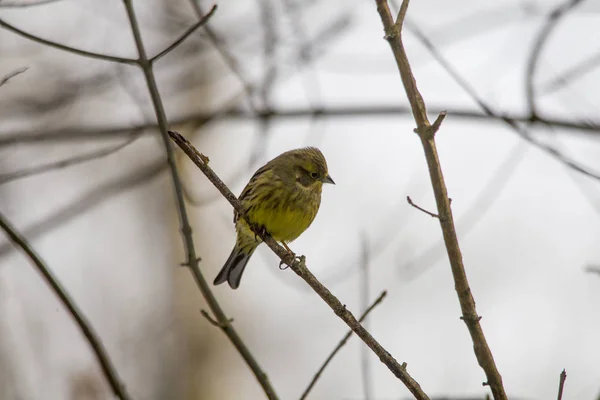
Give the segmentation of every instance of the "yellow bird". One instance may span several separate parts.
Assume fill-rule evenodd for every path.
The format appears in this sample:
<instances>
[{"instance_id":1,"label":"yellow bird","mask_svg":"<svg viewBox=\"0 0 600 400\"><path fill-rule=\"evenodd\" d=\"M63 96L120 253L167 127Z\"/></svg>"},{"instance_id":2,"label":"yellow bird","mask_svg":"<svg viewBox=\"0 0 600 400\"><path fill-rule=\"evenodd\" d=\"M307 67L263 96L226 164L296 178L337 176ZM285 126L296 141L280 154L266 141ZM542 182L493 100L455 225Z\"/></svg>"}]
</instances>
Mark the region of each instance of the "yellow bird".
<instances>
[{"instance_id":1,"label":"yellow bird","mask_svg":"<svg viewBox=\"0 0 600 400\"><path fill-rule=\"evenodd\" d=\"M281 242L288 251L287 243L296 239L311 225L319 209L323 182L335 184L329 175L326 161L319 148L307 147L285 152L278 156L256 171L240 195L239 199L251 223L267 232L275 240ZM227 281L232 289L238 288L245 268L251 256L262 241L251 229L244 219L234 211L234 221L237 233L236 243L227 261L215 279L213 284L218 285Z\"/></svg>"}]
</instances>

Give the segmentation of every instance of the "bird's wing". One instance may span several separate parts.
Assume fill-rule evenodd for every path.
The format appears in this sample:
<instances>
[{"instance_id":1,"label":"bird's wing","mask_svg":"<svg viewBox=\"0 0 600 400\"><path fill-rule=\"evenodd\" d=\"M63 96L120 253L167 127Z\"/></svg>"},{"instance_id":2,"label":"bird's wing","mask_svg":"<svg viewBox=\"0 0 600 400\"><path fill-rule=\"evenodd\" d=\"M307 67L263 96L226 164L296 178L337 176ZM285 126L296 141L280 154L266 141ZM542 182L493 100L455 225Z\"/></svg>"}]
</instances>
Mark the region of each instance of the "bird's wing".
<instances>
[{"instance_id":1,"label":"bird's wing","mask_svg":"<svg viewBox=\"0 0 600 400\"><path fill-rule=\"evenodd\" d=\"M250 179L248 183L243 190L238 198L239 201L243 203L245 199L249 196L258 178L265 173L270 170L271 167L270 164L267 164L262 167L258 169ZM234 217L233 222L236 223L238 218L238 213L234 209Z\"/></svg>"}]
</instances>

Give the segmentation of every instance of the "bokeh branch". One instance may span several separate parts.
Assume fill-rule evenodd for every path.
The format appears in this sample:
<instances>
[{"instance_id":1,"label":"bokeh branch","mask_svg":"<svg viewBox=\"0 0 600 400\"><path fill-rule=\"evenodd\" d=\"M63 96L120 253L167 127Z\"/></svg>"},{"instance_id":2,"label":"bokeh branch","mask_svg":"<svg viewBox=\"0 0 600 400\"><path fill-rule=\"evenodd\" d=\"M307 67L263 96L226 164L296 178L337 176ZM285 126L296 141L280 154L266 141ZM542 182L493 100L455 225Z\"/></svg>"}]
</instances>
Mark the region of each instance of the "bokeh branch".
<instances>
[{"instance_id":1,"label":"bokeh branch","mask_svg":"<svg viewBox=\"0 0 600 400\"><path fill-rule=\"evenodd\" d=\"M396 377L402 381L413 395L418 399L430 399L406 370L405 365L401 365L372 336L343 304L306 268L304 257L296 258L294 254L288 252L272 238L252 225L253 232L261 238L282 261L289 265L292 270L301 278L324 300L339 318L343 320L371 349ZM178 132L169 131L170 136L192 161L221 193L241 216L248 221L244 208L233 193L208 165L208 158L196 150L194 146Z\"/></svg>"},{"instance_id":2,"label":"bokeh branch","mask_svg":"<svg viewBox=\"0 0 600 400\"><path fill-rule=\"evenodd\" d=\"M4 215L0 213L0 226L6 233L12 242L17 246L27 255L38 271L43 277L69 312L90 345L101 367L103 373L112 389L113 393L121 400L129 400L131 399L120 379L115 368L108 355L98 335L93 328L91 324L76 304L51 271L28 243L24 237L5 219Z\"/></svg>"},{"instance_id":3,"label":"bokeh branch","mask_svg":"<svg viewBox=\"0 0 600 400\"><path fill-rule=\"evenodd\" d=\"M27 71L28 68L26 67L22 67L4 76L0 81L0 87L4 85L9 82L12 78Z\"/></svg>"},{"instance_id":4,"label":"bokeh branch","mask_svg":"<svg viewBox=\"0 0 600 400\"><path fill-rule=\"evenodd\" d=\"M203 16L183 34L170 45L162 51L148 60L152 63L157 61L161 58L166 55L182 43L187 37L193 33L199 28L205 25L217 10L217 5L215 4L206 15Z\"/></svg>"},{"instance_id":5,"label":"bokeh branch","mask_svg":"<svg viewBox=\"0 0 600 400\"><path fill-rule=\"evenodd\" d=\"M136 64L137 60L133 59L113 56L100 53L97 53L75 48L38 37L22 30L8 23L1 18L0 19L0 26L12 32L38 43L72 53L78 55L90 58L119 63L130 64Z\"/></svg>"},{"instance_id":6,"label":"bokeh branch","mask_svg":"<svg viewBox=\"0 0 600 400\"><path fill-rule=\"evenodd\" d=\"M409 0L403 0L398 20L394 22L387 0L376 0L377 8L382 21L385 33L385 38L391 46L411 108L417 126L416 131L421 141L427 162L438 211L439 220L442 231L462 312L462 318L467 326L473 342L475 354L479 364L485 372L487 379L486 383L490 386L495 400L507 400L501 377L496 365L480 324L480 318L477 313L474 299L467 278L458 241L449 199L437 152L435 141L435 134L443 118L442 113L432 126L428 120L425 103L418 89L403 45L401 32L403 12L408 6Z\"/></svg>"}]
</instances>

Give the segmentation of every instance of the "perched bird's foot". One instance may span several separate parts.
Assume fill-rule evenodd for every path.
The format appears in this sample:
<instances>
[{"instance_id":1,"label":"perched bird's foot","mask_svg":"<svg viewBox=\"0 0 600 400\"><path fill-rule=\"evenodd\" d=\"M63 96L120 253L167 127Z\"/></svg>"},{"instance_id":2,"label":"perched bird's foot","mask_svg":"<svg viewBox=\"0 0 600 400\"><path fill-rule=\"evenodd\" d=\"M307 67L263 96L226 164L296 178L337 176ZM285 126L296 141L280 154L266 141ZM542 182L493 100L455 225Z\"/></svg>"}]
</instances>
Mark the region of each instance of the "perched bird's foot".
<instances>
[{"instance_id":1,"label":"perched bird's foot","mask_svg":"<svg viewBox=\"0 0 600 400\"><path fill-rule=\"evenodd\" d=\"M305 262L305 255L297 256L292 251L290 255L289 253L285 258L280 261L279 268L281 270L285 270L295 262L299 261L303 266Z\"/></svg>"}]
</instances>

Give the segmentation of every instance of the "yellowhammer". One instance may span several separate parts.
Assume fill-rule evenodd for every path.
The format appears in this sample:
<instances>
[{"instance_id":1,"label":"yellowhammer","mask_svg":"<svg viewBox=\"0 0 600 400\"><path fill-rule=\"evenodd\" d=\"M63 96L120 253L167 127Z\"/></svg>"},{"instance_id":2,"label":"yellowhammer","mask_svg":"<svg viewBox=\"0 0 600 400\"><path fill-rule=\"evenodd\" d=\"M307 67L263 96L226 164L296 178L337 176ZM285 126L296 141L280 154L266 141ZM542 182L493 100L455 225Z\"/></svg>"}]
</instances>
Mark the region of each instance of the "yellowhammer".
<instances>
[{"instance_id":1,"label":"yellowhammer","mask_svg":"<svg viewBox=\"0 0 600 400\"><path fill-rule=\"evenodd\" d=\"M329 175L325 158L319 149L312 147L307 147L283 153L256 171L240 195L239 199L251 223L267 232L274 239L280 242L289 251L287 244L298 237L310 226L320 208L322 183L335 183ZM215 279L213 284L218 285L227 281L232 289L238 288L244 270L252 254L262 241L250 228L246 221L234 211L234 221L237 233L236 243L227 261Z\"/></svg>"}]
</instances>

